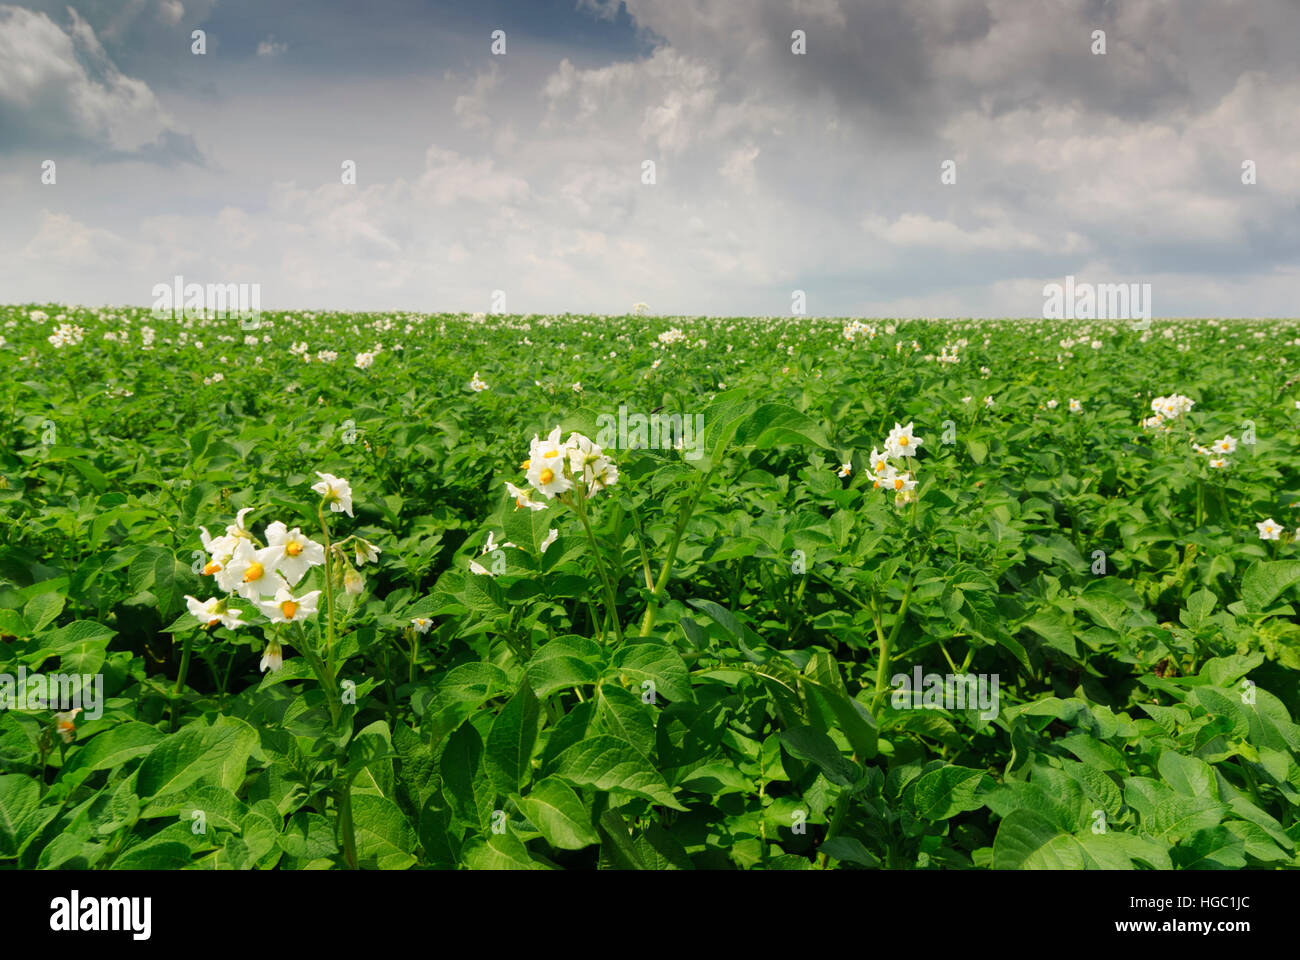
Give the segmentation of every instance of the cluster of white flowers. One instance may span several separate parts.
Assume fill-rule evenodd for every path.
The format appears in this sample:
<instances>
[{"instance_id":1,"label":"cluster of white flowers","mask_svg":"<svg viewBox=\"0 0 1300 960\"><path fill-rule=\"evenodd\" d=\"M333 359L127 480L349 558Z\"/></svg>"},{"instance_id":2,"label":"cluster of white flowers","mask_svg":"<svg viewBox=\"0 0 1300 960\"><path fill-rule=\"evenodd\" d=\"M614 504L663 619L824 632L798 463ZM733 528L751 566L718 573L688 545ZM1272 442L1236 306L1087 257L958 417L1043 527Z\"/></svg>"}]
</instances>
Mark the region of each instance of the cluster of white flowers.
<instances>
[{"instance_id":1,"label":"cluster of white flowers","mask_svg":"<svg viewBox=\"0 0 1300 960\"><path fill-rule=\"evenodd\" d=\"M1151 403L1153 415L1141 421L1141 425L1146 429L1165 431L1172 429L1173 423L1191 410L1196 403L1189 398L1176 393L1167 396L1155 397Z\"/></svg>"},{"instance_id":2,"label":"cluster of white flowers","mask_svg":"<svg viewBox=\"0 0 1300 960\"><path fill-rule=\"evenodd\" d=\"M489 385L480 378L478 371L475 371L469 385L474 392L481 392L489 389Z\"/></svg>"},{"instance_id":3,"label":"cluster of white flowers","mask_svg":"<svg viewBox=\"0 0 1300 960\"><path fill-rule=\"evenodd\" d=\"M951 344L945 344L938 358L939 363L945 365L953 365L960 362L956 346Z\"/></svg>"},{"instance_id":4,"label":"cluster of white flowers","mask_svg":"<svg viewBox=\"0 0 1300 960\"><path fill-rule=\"evenodd\" d=\"M332 363L337 359L338 355L335 351L327 350L322 350L317 352L316 357L317 361L325 363Z\"/></svg>"},{"instance_id":5,"label":"cluster of white flowers","mask_svg":"<svg viewBox=\"0 0 1300 960\"><path fill-rule=\"evenodd\" d=\"M662 346L666 346L688 340L686 335L680 328L674 327L660 333L657 338L657 342Z\"/></svg>"},{"instance_id":6,"label":"cluster of white flowers","mask_svg":"<svg viewBox=\"0 0 1300 960\"><path fill-rule=\"evenodd\" d=\"M574 431L564 443L560 443L561 429L558 425L545 440L535 435L530 446L530 456L521 465L532 488L549 500L558 496L562 497L579 481L587 498L618 482L618 468L602 449L587 437ZM507 490L515 499L517 508L524 507L535 510L545 509L546 504L532 499L531 492L506 481Z\"/></svg>"},{"instance_id":7,"label":"cluster of white flowers","mask_svg":"<svg viewBox=\"0 0 1300 960\"><path fill-rule=\"evenodd\" d=\"M203 569L203 575L211 576L226 595L202 601L186 595L188 611L206 627L223 626L232 630L245 625L242 610L230 607L230 600L238 596L250 602L272 623L287 623L305 620L317 613L320 589L295 596L293 589L310 569L325 562L324 547L304 535L299 528L288 529L283 522L275 521L266 528L266 546L260 548L243 520L252 508L243 508L222 536L212 537L205 527L200 527L201 541L210 559ZM277 641L269 640L260 665L262 670L278 670L282 663L282 651Z\"/></svg>"},{"instance_id":8,"label":"cluster of white flowers","mask_svg":"<svg viewBox=\"0 0 1300 960\"><path fill-rule=\"evenodd\" d=\"M1213 469L1225 469L1229 466L1228 455L1235 453L1239 441L1230 435L1226 435L1208 448L1194 441L1192 445L1195 453L1209 457L1209 466Z\"/></svg>"},{"instance_id":9,"label":"cluster of white flowers","mask_svg":"<svg viewBox=\"0 0 1300 960\"><path fill-rule=\"evenodd\" d=\"M883 453L874 447L870 456L870 467L874 477L873 488L895 491L895 505L910 503L916 499L915 489L917 482L911 462L924 441L915 435L912 422L905 427L896 422L885 441ZM891 461L901 461L906 466L901 472Z\"/></svg>"},{"instance_id":10,"label":"cluster of white flowers","mask_svg":"<svg viewBox=\"0 0 1300 960\"><path fill-rule=\"evenodd\" d=\"M359 369L366 369L373 365L375 357L374 352L364 351L356 354L354 362L355 367Z\"/></svg>"},{"instance_id":11,"label":"cluster of white flowers","mask_svg":"<svg viewBox=\"0 0 1300 960\"><path fill-rule=\"evenodd\" d=\"M201 573L212 578L225 595L202 600L186 595L188 611L205 627L223 626L231 630L247 625L242 610L230 604L237 597L249 602L274 625L306 620L317 613L321 589L298 594L294 591L312 568L326 564L326 548L306 535L297 527L291 529L280 520L266 526L264 547L254 536L244 520L253 508L243 508L221 536L212 537L206 527L200 527L200 541L209 558ZM380 547L354 535L333 545L337 563L344 563L343 584L348 593L360 593L364 582L359 572L347 563L346 547L350 547L357 567L379 561ZM310 488L324 499L333 511L352 513L352 489L346 480L318 471L321 481ZM260 669L279 670L283 659L279 642L268 638Z\"/></svg>"},{"instance_id":12,"label":"cluster of white flowers","mask_svg":"<svg viewBox=\"0 0 1300 960\"><path fill-rule=\"evenodd\" d=\"M82 327L68 323L61 323L47 339L56 349L61 348L66 345L77 345L82 342L85 332Z\"/></svg>"},{"instance_id":13,"label":"cluster of white flowers","mask_svg":"<svg viewBox=\"0 0 1300 960\"><path fill-rule=\"evenodd\" d=\"M864 337L869 340L874 339L876 335L876 328L857 319L853 319L843 328L843 337L851 342L860 337Z\"/></svg>"}]
</instances>

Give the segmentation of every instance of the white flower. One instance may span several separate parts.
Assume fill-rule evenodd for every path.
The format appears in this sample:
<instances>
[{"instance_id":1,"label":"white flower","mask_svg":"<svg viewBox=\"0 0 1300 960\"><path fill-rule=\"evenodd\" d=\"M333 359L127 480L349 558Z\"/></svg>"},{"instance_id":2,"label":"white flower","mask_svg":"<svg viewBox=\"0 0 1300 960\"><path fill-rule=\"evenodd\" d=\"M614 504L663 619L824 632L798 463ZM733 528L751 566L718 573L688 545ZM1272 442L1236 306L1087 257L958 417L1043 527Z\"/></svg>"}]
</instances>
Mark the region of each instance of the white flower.
<instances>
[{"instance_id":1,"label":"white flower","mask_svg":"<svg viewBox=\"0 0 1300 960\"><path fill-rule=\"evenodd\" d=\"M1235 452L1238 441L1229 435L1226 435L1213 445L1213 450L1218 453L1223 454L1230 454Z\"/></svg>"},{"instance_id":2,"label":"white flower","mask_svg":"<svg viewBox=\"0 0 1300 960\"><path fill-rule=\"evenodd\" d=\"M882 476L888 471L889 467L888 458L885 454L881 454L874 446L869 459L869 462L872 470L877 476Z\"/></svg>"},{"instance_id":3,"label":"white flower","mask_svg":"<svg viewBox=\"0 0 1300 960\"><path fill-rule=\"evenodd\" d=\"M852 469L851 463L842 463L837 472L838 476L842 478L851 475Z\"/></svg>"},{"instance_id":4,"label":"white flower","mask_svg":"<svg viewBox=\"0 0 1300 960\"><path fill-rule=\"evenodd\" d=\"M499 549L503 549L509 547L514 549L516 545L511 542L507 542L499 544L495 543L493 533L489 531L486 541L481 551L481 555L485 555L493 552Z\"/></svg>"},{"instance_id":5,"label":"white flower","mask_svg":"<svg viewBox=\"0 0 1300 960\"><path fill-rule=\"evenodd\" d=\"M1069 408L1070 412L1081 412L1083 408L1081 402L1076 399L1069 399Z\"/></svg>"},{"instance_id":6,"label":"white flower","mask_svg":"<svg viewBox=\"0 0 1300 960\"><path fill-rule=\"evenodd\" d=\"M1046 404L1047 409L1055 409L1059 404L1056 399L1049 399Z\"/></svg>"},{"instance_id":7,"label":"white flower","mask_svg":"<svg viewBox=\"0 0 1300 960\"><path fill-rule=\"evenodd\" d=\"M1259 531L1259 536L1261 540L1278 540L1282 529L1280 525L1277 524L1270 518L1262 522L1257 522L1256 525Z\"/></svg>"},{"instance_id":8,"label":"white flower","mask_svg":"<svg viewBox=\"0 0 1300 960\"><path fill-rule=\"evenodd\" d=\"M324 549L322 545L309 539L296 527L290 531L282 521L276 521L267 526L266 535L268 546L282 547L283 555L277 565L277 571L282 574L291 586L296 586L311 567L323 564L325 560Z\"/></svg>"},{"instance_id":9,"label":"white flower","mask_svg":"<svg viewBox=\"0 0 1300 960\"><path fill-rule=\"evenodd\" d=\"M365 540L358 538L354 542L354 555L356 564L359 568L367 563L377 563L382 550L375 545Z\"/></svg>"},{"instance_id":10,"label":"white flower","mask_svg":"<svg viewBox=\"0 0 1300 960\"><path fill-rule=\"evenodd\" d=\"M210 562L204 566L202 571L203 575L213 575L220 571L228 561L240 539L229 534L214 538L207 531L206 527L200 526L201 543L210 556Z\"/></svg>"},{"instance_id":11,"label":"white flower","mask_svg":"<svg viewBox=\"0 0 1300 960\"><path fill-rule=\"evenodd\" d=\"M507 481L504 483L510 495L515 498L516 510L520 508L525 508L536 511L546 509L546 504L538 501L533 501L530 497L530 492L522 489Z\"/></svg>"},{"instance_id":12,"label":"white flower","mask_svg":"<svg viewBox=\"0 0 1300 960\"><path fill-rule=\"evenodd\" d=\"M540 544L540 550L543 554L547 549L558 537L558 530L554 528L548 530L548 534Z\"/></svg>"},{"instance_id":13,"label":"white flower","mask_svg":"<svg viewBox=\"0 0 1300 960\"><path fill-rule=\"evenodd\" d=\"M343 578L345 591L351 595L359 595L364 590L364 579L358 571L352 568L348 568L345 572Z\"/></svg>"},{"instance_id":14,"label":"white flower","mask_svg":"<svg viewBox=\"0 0 1300 960\"><path fill-rule=\"evenodd\" d=\"M970 404L973 398L970 396L966 396L961 398L960 397L961 402L966 405ZM1055 401L1052 401L1052 405L1054 405Z\"/></svg>"},{"instance_id":15,"label":"white flower","mask_svg":"<svg viewBox=\"0 0 1300 960\"><path fill-rule=\"evenodd\" d=\"M993 396L986 396L984 399L984 405L988 408L992 408L995 402Z\"/></svg>"},{"instance_id":16,"label":"white flower","mask_svg":"<svg viewBox=\"0 0 1300 960\"><path fill-rule=\"evenodd\" d=\"M366 369L373 365L375 357L373 352L360 352L356 354L354 362L355 367L359 369Z\"/></svg>"},{"instance_id":17,"label":"white flower","mask_svg":"<svg viewBox=\"0 0 1300 960\"><path fill-rule=\"evenodd\" d=\"M480 379L478 371L475 371L469 385L472 390L476 392L480 392L489 389L488 384Z\"/></svg>"},{"instance_id":18,"label":"white flower","mask_svg":"<svg viewBox=\"0 0 1300 960\"><path fill-rule=\"evenodd\" d=\"M921 439L915 436L912 422L905 427L896 422L894 429L890 431L886 441L886 453L893 458L912 457L923 443Z\"/></svg>"},{"instance_id":19,"label":"white flower","mask_svg":"<svg viewBox=\"0 0 1300 960\"><path fill-rule=\"evenodd\" d=\"M1208 461L1210 467L1216 469L1222 469L1227 467L1228 462L1225 458L1217 457L1218 458L1213 458Z\"/></svg>"},{"instance_id":20,"label":"white flower","mask_svg":"<svg viewBox=\"0 0 1300 960\"><path fill-rule=\"evenodd\" d=\"M82 708L78 707L67 711L55 713L56 729L64 743L71 743L75 736L75 719L78 713L82 712Z\"/></svg>"},{"instance_id":21,"label":"white flower","mask_svg":"<svg viewBox=\"0 0 1300 960\"><path fill-rule=\"evenodd\" d=\"M559 443L561 428L557 426L544 442L534 436L526 477L534 488L549 498L568 491L572 486L572 481L564 474L566 448Z\"/></svg>"},{"instance_id":22,"label":"white flower","mask_svg":"<svg viewBox=\"0 0 1300 960\"><path fill-rule=\"evenodd\" d=\"M273 640L268 640L267 644L260 662L260 671L265 673L268 668L273 672L280 670L283 662L282 649L279 643Z\"/></svg>"},{"instance_id":23,"label":"white flower","mask_svg":"<svg viewBox=\"0 0 1300 960\"><path fill-rule=\"evenodd\" d=\"M272 596L281 589L288 587L285 579L275 571L276 564L283 558L283 548L275 546L259 549L253 547L250 541L241 539L227 565L217 575L218 584L229 592L234 592L248 600L255 602L266 596Z\"/></svg>"},{"instance_id":24,"label":"white flower","mask_svg":"<svg viewBox=\"0 0 1300 960\"><path fill-rule=\"evenodd\" d=\"M331 510L335 512L344 512L353 518L352 503L352 490L347 480L317 470L317 475L322 479L310 488L329 503Z\"/></svg>"},{"instance_id":25,"label":"white flower","mask_svg":"<svg viewBox=\"0 0 1300 960\"><path fill-rule=\"evenodd\" d=\"M228 609L226 598L214 598L204 601L199 601L193 597L186 594L187 610L203 625L209 627L219 624L233 630L243 625L241 618L241 612L237 609Z\"/></svg>"},{"instance_id":26,"label":"white flower","mask_svg":"<svg viewBox=\"0 0 1300 960\"><path fill-rule=\"evenodd\" d=\"M321 591L315 590L296 598L286 587L277 591L273 599L256 601L256 604L263 614L273 623L288 623L305 620L318 612L318 601Z\"/></svg>"},{"instance_id":27,"label":"white flower","mask_svg":"<svg viewBox=\"0 0 1300 960\"><path fill-rule=\"evenodd\" d=\"M883 486L898 493L904 493L913 490L917 484L917 480L911 479L910 474L900 473L891 468L881 480Z\"/></svg>"},{"instance_id":28,"label":"white flower","mask_svg":"<svg viewBox=\"0 0 1300 960\"><path fill-rule=\"evenodd\" d=\"M420 617L416 617L411 620L412 626L417 634L427 634L433 625L432 619Z\"/></svg>"}]
</instances>

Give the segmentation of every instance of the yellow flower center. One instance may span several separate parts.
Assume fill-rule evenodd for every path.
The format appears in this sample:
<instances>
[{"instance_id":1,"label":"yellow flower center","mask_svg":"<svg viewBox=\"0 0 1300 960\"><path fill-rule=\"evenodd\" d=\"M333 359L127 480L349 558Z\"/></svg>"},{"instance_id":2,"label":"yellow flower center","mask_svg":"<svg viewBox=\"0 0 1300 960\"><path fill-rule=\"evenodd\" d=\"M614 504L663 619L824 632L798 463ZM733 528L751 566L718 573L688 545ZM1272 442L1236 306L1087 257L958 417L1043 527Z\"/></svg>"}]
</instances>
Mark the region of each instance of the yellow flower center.
<instances>
[{"instance_id":1,"label":"yellow flower center","mask_svg":"<svg viewBox=\"0 0 1300 960\"><path fill-rule=\"evenodd\" d=\"M520 468L524 470L529 470L531 463L531 459L527 459L521 463Z\"/></svg>"},{"instance_id":2,"label":"yellow flower center","mask_svg":"<svg viewBox=\"0 0 1300 960\"><path fill-rule=\"evenodd\" d=\"M555 473L549 468L541 471L539 477L540 481L543 485L550 484L554 479Z\"/></svg>"},{"instance_id":3,"label":"yellow flower center","mask_svg":"<svg viewBox=\"0 0 1300 960\"><path fill-rule=\"evenodd\" d=\"M253 582L262 578L264 574L264 566L260 563L255 561L249 565L243 577L243 582Z\"/></svg>"},{"instance_id":4,"label":"yellow flower center","mask_svg":"<svg viewBox=\"0 0 1300 960\"><path fill-rule=\"evenodd\" d=\"M212 561L205 565L203 569L203 574L211 576L222 569L221 565L215 561Z\"/></svg>"},{"instance_id":5,"label":"yellow flower center","mask_svg":"<svg viewBox=\"0 0 1300 960\"><path fill-rule=\"evenodd\" d=\"M902 489L904 485L904 482L902 478L895 478L894 484L896 491Z\"/></svg>"},{"instance_id":6,"label":"yellow flower center","mask_svg":"<svg viewBox=\"0 0 1300 960\"><path fill-rule=\"evenodd\" d=\"M910 439L908 436L905 435L900 437L899 441L900 445L905 447L909 445Z\"/></svg>"},{"instance_id":7,"label":"yellow flower center","mask_svg":"<svg viewBox=\"0 0 1300 960\"><path fill-rule=\"evenodd\" d=\"M554 458L558 456L558 450L549 450L543 453L543 458L549 459Z\"/></svg>"},{"instance_id":8,"label":"yellow flower center","mask_svg":"<svg viewBox=\"0 0 1300 960\"><path fill-rule=\"evenodd\" d=\"M283 601L280 606L283 616L288 620L293 620L299 605L295 602L291 601Z\"/></svg>"},{"instance_id":9,"label":"yellow flower center","mask_svg":"<svg viewBox=\"0 0 1300 960\"><path fill-rule=\"evenodd\" d=\"M288 544L285 551L288 556L295 557L301 554L303 549L303 545L297 541L293 541Z\"/></svg>"}]
</instances>

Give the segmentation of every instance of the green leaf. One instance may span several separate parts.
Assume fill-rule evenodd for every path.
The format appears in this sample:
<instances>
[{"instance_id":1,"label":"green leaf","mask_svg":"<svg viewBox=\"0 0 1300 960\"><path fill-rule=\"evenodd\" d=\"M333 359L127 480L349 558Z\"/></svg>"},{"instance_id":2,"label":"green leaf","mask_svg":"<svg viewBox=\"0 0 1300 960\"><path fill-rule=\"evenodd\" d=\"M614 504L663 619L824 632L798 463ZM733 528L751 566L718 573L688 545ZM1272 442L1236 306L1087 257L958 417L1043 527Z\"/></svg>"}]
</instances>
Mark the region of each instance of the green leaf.
<instances>
[{"instance_id":1,"label":"green leaf","mask_svg":"<svg viewBox=\"0 0 1300 960\"><path fill-rule=\"evenodd\" d=\"M1186 609L1180 612L1180 622L1190 630L1199 630L1208 619L1217 603L1217 597L1213 592L1207 589L1202 589L1188 597Z\"/></svg>"},{"instance_id":2,"label":"green leaf","mask_svg":"<svg viewBox=\"0 0 1300 960\"><path fill-rule=\"evenodd\" d=\"M782 404L768 403L759 407L739 424L735 434L735 443L739 446L752 446L759 451L778 445L805 444L830 449L830 445L820 424L791 407Z\"/></svg>"},{"instance_id":3,"label":"green leaf","mask_svg":"<svg viewBox=\"0 0 1300 960\"><path fill-rule=\"evenodd\" d=\"M399 807L391 800L374 794L354 793L352 799L358 864L378 869L398 870L405 869L417 861L412 852L416 835Z\"/></svg>"},{"instance_id":4,"label":"green leaf","mask_svg":"<svg viewBox=\"0 0 1300 960\"><path fill-rule=\"evenodd\" d=\"M224 782L226 771L237 771L242 782L244 768L258 741L258 735L252 727L240 720L224 717L221 722L210 727L192 725L162 741L146 756L138 771L137 789L140 797L146 799L177 791L202 778L220 775Z\"/></svg>"},{"instance_id":5,"label":"green leaf","mask_svg":"<svg viewBox=\"0 0 1300 960\"><path fill-rule=\"evenodd\" d=\"M820 651L809 660L803 681L814 686L813 696L821 696L834 715L837 725L848 741L859 759L865 760L875 758L877 751L877 730L875 722L864 705L849 697L836 662L830 652Z\"/></svg>"},{"instance_id":6,"label":"green leaf","mask_svg":"<svg viewBox=\"0 0 1300 960\"><path fill-rule=\"evenodd\" d=\"M440 770L443 780L444 793L455 814L474 829L481 831L488 829L496 795L486 775L482 773L483 744L480 735L471 723L465 722L448 738L440 759Z\"/></svg>"},{"instance_id":7,"label":"green leaf","mask_svg":"<svg viewBox=\"0 0 1300 960\"><path fill-rule=\"evenodd\" d=\"M599 645L587 638L576 636L562 636L549 641L536 652L526 667L529 684L538 697L545 698L557 690L593 684L599 677L598 663L601 656Z\"/></svg>"},{"instance_id":8,"label":"green leaf","mask_svg":"<svg viewBox=\"0 0 1300 960\"><path fill-rule=\"evenodd\" d=\"M1241 596L1248 612L1257 613L1263 612L1286 590L1300 582L1300 560L1257 561L1243 575L1241 587Z\"/></svg>"},{"instance_id":9,"label":"green leaf","mask_svg":"<svg viewBox=\"0 0 1300 960\"><path fill-rule=\"evenodd\" d=\"M548 868L531 857L525 845L512 832L508 830L501 834L489 833L486 838L476 836L467 841L462 850L462 860L471 870L539 870Z\"/></svg>"},{"instance_id":10,"label":"green leaf","mask_svg":"<svg viewBox=\"0 0 1300 960\"><path fill-rule=\"evenodd\" d=\"M27 602L23 609L23 618L30 627L30 631L34 634L38 633L58 616L64 607L65 599L62 594L52 591L48 591L36 595Z\"/></svg>"},{"instance_id":11,"label":"green leaf","mask_svg":"<svg viewBox=\"0 0 1300 960\"><path fill-rule=\"evenodd\" d=\"M808 726L796 726L781 732L780 739L785 748L795 757L815 763L829 781L842 786L852 787L861 776L861 770L849 759L844 757L828 735Z\"/></svg>"},{"instance_id":12,"label":"green leaf","mask_svg":"<svg viewBox=\"0 0 1300 960\"><path fill-rule=\"evenodd\" d=\"M169 840L147 841L128 849L116 859L112 866L112 870L175 870L189 866L192 860L191 849L183 843Z\"/></svg>"},{"instance_id":13,"label":"green leaf","mask_svg":"<svg viewBox=\"0 0 1300 960\"><path fill-rule=\"evenodd\" d=\"M644 685L647 680L653 683L656 695L661 694L674 702L691 702L693 698L687 667L679 654L671 648L659 642L629 642L617 650L613 656L611 672L627 676L638 689L648 689Z\"/></svg>"},{"instance_id":14,"label":"green leaf","mask_svg":"<svg viewBox=\"0 0 1300 960\"><path fill-rule=\"evenodd\" d=\"M1182 755L1172 750L1164 750L1159 757L1158 768L1162 781L1177 792L1190 797L1207 797L1218 800L1218 788L1213 769L1205 762L1197 758Z\"/></svg>"},{"instance_id":15,"label":"green leaf","mask_svg":"<svg viewBox=\"0 0 1300 960\"><path fill-rule=\"evenodd\" d=\"M109 769L150 752L164 736L159 730L145 723L133 721L109 729L96 735L71 756L60 772L60 780L76 785L83 781L89 774L99 770Z\"/></svg>"},{"instance_id":16,"label":"green leaf","mask_svg":"<svg viewBox=\"0 0 1300 960\"><path fill-rule=\"evenodd\" d=\"M537 781L527 795L517 799L517 805L530 822L539 830L550 845L559 849L576 850L598 843L599 839L591 823L591 814L571 787L557 777L548 777Z\"/></svg>"},{"instance_id":17,"label":"green leaf","mask_svg":"<svg viewBox=\"0 0 1300 960\"><path fill-rule=\"evenodd\" d=\"M1016 809L1002 820L994 841L992 865L994 869L1083 869L1086 865L1084 849L1073 836L1065 833L1044 816L1031 809Z\"/></svg>"},{"instance_id":18,"label":"green leaf","mask_svg":"<svg viewBox=\"0 0 1300 960\"><path fill-rule=\"evenodd\" d=\"M487 737L484 758L484 767L495 788L502 796L516 793L531 777L531 757L538 731L539 702L526 681L496 717Z\"/></svg>"},{"instance_id":19,"label":"green leaf","mask_svg":"<svg viewBox=\"0 0 1300 960\"><path fill-rule=\"evenodd\" d=\"M958 813L977 809L985 805L983 799L976 797L976 791L985 777L984 771L952 765L948 765L922 775L916 784L914 797L917 816L929 820L945 820Z\"/></svg>"},{"instance_id":20,"label":"green leaf","mask_svg":"<svg viewBox=\"0 0 1300 960\"><path fill-rule=\"evenodd\" d=\"M38 808L40 801L40 790L35 780L23 775L0 775L0 858L12 858L17 856L25 835L22 830L23 823Z\"/></svg>"},{"instance_id":21,"label":"green leaf","mask_svg":"<svg viewBox=\"0 0 1300 960\"><path fill-rule=\"evenodd\" d=\"M597 717L602 727L611 734L632 744L639 752L648 757L652 754L655 746L655 715L652 708L642 702L638 696L622 688L609 684L604 684L598 690L596 699Z\"/></svg>"},{"instance_id":22,"label":"green leaf","mask_svg":"<svg viewBox=\"0 0 1300 960\"><path fill-rule=\"evenodd\" d=\"M603 790L619 790L641 796L677 810L686 809L675 799L663 778L633 745L614 736L597 734L567 748L555 758L553 773L578 786L588 786Z\"/></svg>"}]
</instances>

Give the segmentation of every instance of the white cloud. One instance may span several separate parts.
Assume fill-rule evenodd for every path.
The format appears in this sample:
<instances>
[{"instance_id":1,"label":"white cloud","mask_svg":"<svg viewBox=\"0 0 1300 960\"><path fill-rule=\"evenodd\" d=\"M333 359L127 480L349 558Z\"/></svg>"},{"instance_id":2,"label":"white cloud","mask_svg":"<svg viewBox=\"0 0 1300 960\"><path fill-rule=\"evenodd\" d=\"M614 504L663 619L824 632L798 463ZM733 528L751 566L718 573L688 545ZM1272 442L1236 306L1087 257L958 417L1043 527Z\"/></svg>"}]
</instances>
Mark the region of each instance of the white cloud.
<instances>
[{"instance_id":1,"label":"white cloud","mask_svg":"<svg viewBox=\"0 0 1300 960\"><path fill-rule=\"evenodd\" d=\"M9 146L20 143L14 131L21 131L27 140L39 143L86 142L119 151L135 151L152 144L172 128L172 121L146 83L122 74L107 56L92 27L71 8L67 9L72 23L66 32L45 15L14 6L0 6L0 126L10 127Z\"/></svg>"}]
</instances>

